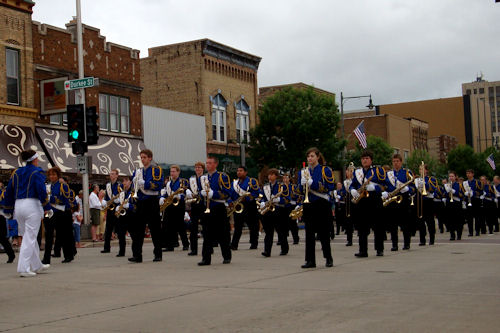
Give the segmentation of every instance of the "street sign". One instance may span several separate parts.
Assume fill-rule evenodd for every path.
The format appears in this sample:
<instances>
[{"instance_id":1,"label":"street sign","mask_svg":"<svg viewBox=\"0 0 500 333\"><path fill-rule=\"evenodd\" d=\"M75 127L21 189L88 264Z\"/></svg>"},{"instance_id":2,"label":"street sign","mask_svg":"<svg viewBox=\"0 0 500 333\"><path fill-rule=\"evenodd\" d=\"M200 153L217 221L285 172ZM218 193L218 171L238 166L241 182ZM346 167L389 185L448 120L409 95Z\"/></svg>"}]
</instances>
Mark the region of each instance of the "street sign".
<instances>
[{"instance_id":1,"label":"street sign","mask_svg":"<svg viewBox=\"0 0 500 333\"><path fill-rule=\"evenodd\" d=\"M87 77L87 78L80 79L68 80L64 82L64 89L67 90L73 90L77 89L88 88L98 85L98 78L91 77Z\"/></svg>"},{"instance_id":2,"label":"street sign","mask_svg":"<svg viewBox=\"0 0 500 333\"><path fill-rule=\"evenodd\" d=\"M91 170L90 168L92 164L92 160L91 156L86 155L84 156L79 156L81 155L77 156L77 168L79 173L82 174L88 174L92 171Z\"/></svg>"}]
</instances>

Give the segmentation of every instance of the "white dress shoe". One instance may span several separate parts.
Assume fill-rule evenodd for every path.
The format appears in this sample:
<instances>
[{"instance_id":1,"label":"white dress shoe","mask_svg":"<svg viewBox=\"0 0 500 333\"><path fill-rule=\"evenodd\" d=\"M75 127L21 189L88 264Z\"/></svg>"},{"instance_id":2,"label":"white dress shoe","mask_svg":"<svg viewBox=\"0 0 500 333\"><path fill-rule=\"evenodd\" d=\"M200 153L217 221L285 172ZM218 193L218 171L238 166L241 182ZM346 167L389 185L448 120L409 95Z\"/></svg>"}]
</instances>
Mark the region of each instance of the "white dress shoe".
<instances>
[{"instance_id":1,"label":"white dress shoe","mask_svg":"<svg viewBox=\"0 0 500 333\"><path fill-rule=\"evenodd\" d=\"M37 273L41 273L45 272L49 267L50 269L50 264L42 264L42 267L35 271Z\"/></svg>"},{"instance_id":2,"label":"white dress shoe","mask_svg":"<svg viewBox=\"0 0 500 333\"><path fill-rule=\"evenodd\" d=\"M23 272L19 274L21 278L22 277L33 277L37 275L35 272Z\"/></svg>"}]
</instances>

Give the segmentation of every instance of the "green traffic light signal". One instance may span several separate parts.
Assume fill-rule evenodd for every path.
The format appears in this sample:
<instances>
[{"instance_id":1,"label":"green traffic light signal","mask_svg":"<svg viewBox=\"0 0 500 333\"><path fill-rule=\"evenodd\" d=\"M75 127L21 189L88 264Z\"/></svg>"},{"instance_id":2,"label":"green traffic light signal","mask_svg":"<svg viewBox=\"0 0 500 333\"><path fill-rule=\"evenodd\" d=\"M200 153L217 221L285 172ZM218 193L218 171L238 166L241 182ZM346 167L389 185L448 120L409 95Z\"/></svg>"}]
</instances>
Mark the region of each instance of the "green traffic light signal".
<instances>
[{"instance_id":1,"label":"green traffic light signal","mask_svg":"<svg viewBox=\"0 0 500 333\"><path fill-rule=\"evenodd\" d=\"M70 132L70 136L75 140L77 140L79 136L79 132L76 130L74 130Z\"/></svg>"}]
</instances>

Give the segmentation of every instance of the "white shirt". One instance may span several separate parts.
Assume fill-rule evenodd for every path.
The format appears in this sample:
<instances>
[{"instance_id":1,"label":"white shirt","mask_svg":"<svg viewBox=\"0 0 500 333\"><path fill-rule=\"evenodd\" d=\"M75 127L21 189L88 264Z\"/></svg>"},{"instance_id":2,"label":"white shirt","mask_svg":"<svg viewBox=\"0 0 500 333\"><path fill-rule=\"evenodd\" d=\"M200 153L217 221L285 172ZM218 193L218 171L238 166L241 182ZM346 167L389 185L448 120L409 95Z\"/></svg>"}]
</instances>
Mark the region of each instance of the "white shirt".
<instances>
[{"instance_id":1,"label":"white shirt","mask_svg":"<svg viewBox=\"0 0 500 333\"><path fill-rule=\"evenodd\" d=\"M82 215L83 209L83 204L82 199L77 196L76 199L78 206L78 212L81 216Z\"/></svg>"},{"instance_id":2,"label":"white shirt","mask_svg":"<svg viewBox=\"0 0 500 333\"><path fill-rule=\"evenodd\" d=\"M95 195L95 192L91 192L90 196L89 197L89 208L92 209L92 208L99 209L99 211L102 207L101 202L100 202L98 197L96 193Z\"/></svg>"}]
</instances>

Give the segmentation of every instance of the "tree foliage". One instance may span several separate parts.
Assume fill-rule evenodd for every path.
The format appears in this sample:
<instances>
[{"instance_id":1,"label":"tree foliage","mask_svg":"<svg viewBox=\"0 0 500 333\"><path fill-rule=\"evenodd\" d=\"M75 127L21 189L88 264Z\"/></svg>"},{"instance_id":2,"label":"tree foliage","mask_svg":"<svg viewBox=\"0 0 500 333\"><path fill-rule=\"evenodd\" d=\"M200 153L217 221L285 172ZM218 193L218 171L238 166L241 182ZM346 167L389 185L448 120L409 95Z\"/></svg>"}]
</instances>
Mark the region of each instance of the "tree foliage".
<instances>
[{"instance_id":1,"label":"tree foliage","mask_svg":"<svg viewBox=\"0 0 500 333\"><path fill-rule=\"evenodd\" d=\"M259 166L279 167L287 169L293 169L299 167L305 159L305 153L308 148L315 146L321 151L329 164L336 168L340 167L339 156L346 142L337 137L340 117L334 99L328 96L316 93L313 88L299 89L290 87L277 92L266 100L258 112L259 122L250 132L250 143L249 152L252 158L256 160Z\"/></svg>"},{"instance_id":2,"label":"tree foliage","mask_svg":"<svg viewBox=\"0 0 500 333\"><path fill-rule=\"evenodd\" d=\"M373 165L381 165L379 166L388 165L392 165L392 161L393 149L383 138L371 135L367 137L367 149L373 153ZM347 159L350 163L351 160L355 165L360 165L360 161L362 152L364 151L358 143L356 145L356 150L348 154Z\"/></svg>"},{"instance_id":3,"label":"tree foliage","mask_svg":"<svg viewBox=\"0 0 500 333\"><path fill-rule=\"evenodd\" d=\"M490 180L494 175L498 174L498 170L494 171L486 161L486 159L490 154L494 154L494 159L497 163L500 158L500 154L496 151L494 147L489 147L484 151L480 153L475 153L472 147L465 145L459 145L448 153L448 166L450 170L456 171L459 176L466 177L466 169L474 169L475 177L477 178L482 175L487 176Z\"/></svg>"}]
</instances>

